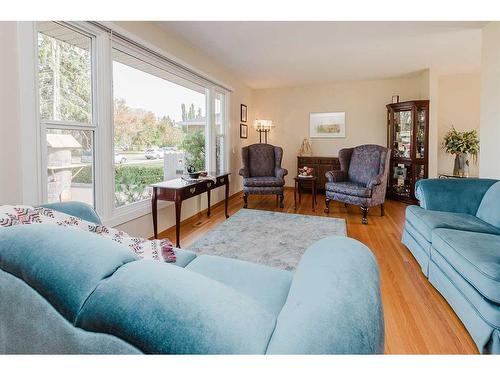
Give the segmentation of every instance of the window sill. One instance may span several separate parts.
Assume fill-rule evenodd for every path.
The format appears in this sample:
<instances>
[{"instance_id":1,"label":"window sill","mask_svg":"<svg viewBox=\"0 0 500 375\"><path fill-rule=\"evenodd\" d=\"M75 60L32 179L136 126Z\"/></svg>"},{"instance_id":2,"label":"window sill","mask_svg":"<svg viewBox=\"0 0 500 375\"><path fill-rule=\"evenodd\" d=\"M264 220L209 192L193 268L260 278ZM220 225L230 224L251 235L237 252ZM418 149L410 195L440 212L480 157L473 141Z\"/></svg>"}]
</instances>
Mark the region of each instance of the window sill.
<instances>
[{"instance_id":1,"label":"window sill","mask_svg":"<svg viewBox=\"0 0 500 375\"><path fill-rule=\"evenodd\" d=\"M138 202L119 208L115 208L112 217L103 220L104 224L108 226L114 227L150 214L152 213L151 206L151 200L146 200ZM173 202L167 202L163 201L158 203L158 210L166 208L173 205Z\"/></svg>"}]
</instances>

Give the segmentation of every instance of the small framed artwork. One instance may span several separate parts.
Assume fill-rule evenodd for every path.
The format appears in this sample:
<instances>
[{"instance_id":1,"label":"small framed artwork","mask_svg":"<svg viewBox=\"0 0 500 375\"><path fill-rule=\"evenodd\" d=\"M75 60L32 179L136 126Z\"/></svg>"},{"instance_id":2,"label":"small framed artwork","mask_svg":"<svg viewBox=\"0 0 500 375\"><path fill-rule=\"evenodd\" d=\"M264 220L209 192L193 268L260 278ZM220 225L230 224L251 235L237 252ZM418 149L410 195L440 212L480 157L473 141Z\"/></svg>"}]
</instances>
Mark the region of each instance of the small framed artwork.
<instances>
[{"instance_id":1,"label":"small framed artwork","mask_svg":"<svg viewBox=\"0 0 500 375\"><path fill-rule=\"evenodd\" d=\"M248 126L245 124L241 124L240 122L240 138L247 139L248 137Z\"/></svg>"},{"instance_id":2,"label":"small framed artwork","mask_svg":"<svg viewBox=\"0 0 500 375\"><path fill-rule=\"evenodd\" d=\"M395 103L399 103L399 95L393 95L392 97L392 101L393 105Z\"/></svg>"},{"instance_id":3,"label":"small framed artwork","mask_svg":"<svg viewBox=\"0 0 500 375\"><path fill-rule=\"evenodd\" d=\"M247 106L243 104L241 104L240 109L240 121L243 122L247 122Z\"/></svg>"},{"instance_id":4,"label":"small framed artwork","mask_svg":"<svg viewBox=\"0 0 500 375\"><path fill-rule=\"evenodd\" d=\"M345 138L346 134L345 112L329 112L325 113L310 113L310 138Z\"/></svg>"}]
</instances>

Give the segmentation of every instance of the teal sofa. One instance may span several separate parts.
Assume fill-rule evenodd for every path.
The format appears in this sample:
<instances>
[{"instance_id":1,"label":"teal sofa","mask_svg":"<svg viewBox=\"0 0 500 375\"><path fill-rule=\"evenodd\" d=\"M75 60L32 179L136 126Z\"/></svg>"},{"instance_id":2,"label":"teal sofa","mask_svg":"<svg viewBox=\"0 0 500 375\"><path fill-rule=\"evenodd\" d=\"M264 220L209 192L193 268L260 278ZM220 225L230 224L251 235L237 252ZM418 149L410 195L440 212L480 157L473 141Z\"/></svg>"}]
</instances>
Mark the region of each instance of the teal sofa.
<instances>
[{"instance_id":1,"label":"teal sofa","mask_svg":"<svg viewBox=\"0 0 500 375\"><path fill-rule=\"evenodd\" d=\"M432 284L445 298L469 331L480 352L500 354L500 181L489 179L430 179L417 181L416 194L421 206L407 206L402 242L406 245L420 265L423 272Z\"/></svg>"},{"instance_id":2,"label":"teal sofa","mask_svg":"<svg viewBox=\"0 0 500 375\"><path fill-rule=\"evenodd\" d=\"M307 250L294 273L237 260L205 255L199 256L189 251L177 249L177 264L140 260L126 247L94 234L75 229L50 225L25 225L0 229L0 353L102 353L115 354L152 353L175 354L289 354L382 353L384 349L384 325L377 263L369 249L357 241L343 237L331 237L320 240ZM91 208L79 203L50 205L55 209L96 222L100 220Z\"/></svg>"}]
</instances>

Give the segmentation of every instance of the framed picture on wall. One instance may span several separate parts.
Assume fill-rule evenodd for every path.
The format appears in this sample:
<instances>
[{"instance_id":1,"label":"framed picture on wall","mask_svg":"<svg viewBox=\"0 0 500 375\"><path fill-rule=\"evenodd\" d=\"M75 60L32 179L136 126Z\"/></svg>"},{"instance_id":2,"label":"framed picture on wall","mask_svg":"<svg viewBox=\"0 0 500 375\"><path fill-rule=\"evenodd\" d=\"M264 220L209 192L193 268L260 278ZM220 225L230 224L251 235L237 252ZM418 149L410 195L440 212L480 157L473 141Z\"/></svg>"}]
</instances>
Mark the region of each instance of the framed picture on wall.
<instances>
[{"instance_id":1,"label":"framed picture on wall","mask_svg":"<svg viewBox=\"0 0 500 375\"><path fill-rule=\"evenodd\" d=\"M243 104L241 104L240 109L240 121L243 122L247 122L247 106Z\"/></svg>"},{"instance_id":2,"label":"framed picture on wall","mask_svg":"<svg viewBox=\"0 0 500 375\"><path fill-rule=\"evenodd\" d=\"M247 139L248 137L248 126L245 124L241 124L240 122L240 138Z\"/></svg>"},{"instance_id":3,"label":"framed picture on wall","mask_svg":"<svg viewBox=\"0 0 500 375\"><path fill-rule=\"evenodd\" d=\"M328 112L324 113L310 113L310 138L345 138L346 134L345 112Z\"/></svg>"}]
</instances>

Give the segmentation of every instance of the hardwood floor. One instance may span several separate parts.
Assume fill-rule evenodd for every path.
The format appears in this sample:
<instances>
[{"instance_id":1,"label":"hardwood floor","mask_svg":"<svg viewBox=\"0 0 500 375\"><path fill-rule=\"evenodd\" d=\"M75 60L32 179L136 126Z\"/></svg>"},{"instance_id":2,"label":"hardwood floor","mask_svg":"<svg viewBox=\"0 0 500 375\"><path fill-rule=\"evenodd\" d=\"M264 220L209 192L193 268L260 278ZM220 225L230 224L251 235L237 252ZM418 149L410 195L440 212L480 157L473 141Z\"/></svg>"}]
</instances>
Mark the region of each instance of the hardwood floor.
<instances>
[{"instance_id":1,"label":"hardwood floor","mask_svg":"<svg viewBox=\"0 0 500 375\"><path fill-rule=\"evenodd\" d=\"M385 216L380 218L380 207L375 207L369 211L369 225L361 225L361 211L359 207L350 206L346 209L342 203L331 202L329 215L324 213L324 195L318 195L318 205L313 213L311 207L311 194L303 194L300 206L294 211L293 190L285 190L285 206L282 210L277 207L275 198L271 196L250 196L248 208L344 218L347 223L348 236L364 243L373 251L377 258L381 274L381 286L385 319L385 352L391 354L463 354L478 353L474 343L461 322L440 294L432 286L423 275L418 264L400 240L404 221L405 204L393 201L387 201L385 207ZM223 205L217 205L212 211L211 217L207 218L204 212L186 220L181 225L181 241L185 247L224 220ZM230 216L243 207L242 194L237 194L230 199L229 208ZM160 234L161 237L175 238L175 229L172 228Z\"/></svg>"}]
</instances>

